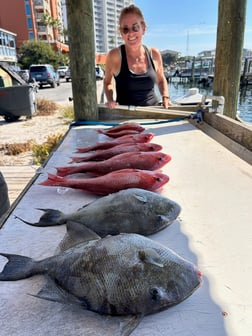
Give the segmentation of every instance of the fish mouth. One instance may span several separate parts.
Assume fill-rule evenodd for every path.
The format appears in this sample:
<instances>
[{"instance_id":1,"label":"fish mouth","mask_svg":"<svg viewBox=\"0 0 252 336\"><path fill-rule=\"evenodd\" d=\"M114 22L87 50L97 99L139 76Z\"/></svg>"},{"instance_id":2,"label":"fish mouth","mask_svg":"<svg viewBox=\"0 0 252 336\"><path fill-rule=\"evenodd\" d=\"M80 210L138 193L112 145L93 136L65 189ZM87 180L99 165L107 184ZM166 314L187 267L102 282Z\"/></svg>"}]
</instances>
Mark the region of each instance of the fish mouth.
<instances>
[{"instance_id":1,"label":"fish mouth","mask_svg":"<svg viewBox=\"0 0 252 336\"><path fill-rule=\"evenodd\" d=\"M156 178L156 182L153 187L153 190L159 189L163 187L164 185L164 184L168 183L169 179L170 178L166 175L162 174L161 176L157 176Z\"/></svg>"},{"instance_id":2,"label":"fish mouth","mask_svg":"<svg viewBox=\"0 0 252 336\"><path fill-rule=\"evenodd\" d=\"M197 270L197 274L201 282L203 282L203 273L199 270Z\"/></svg>"}]
</instances>

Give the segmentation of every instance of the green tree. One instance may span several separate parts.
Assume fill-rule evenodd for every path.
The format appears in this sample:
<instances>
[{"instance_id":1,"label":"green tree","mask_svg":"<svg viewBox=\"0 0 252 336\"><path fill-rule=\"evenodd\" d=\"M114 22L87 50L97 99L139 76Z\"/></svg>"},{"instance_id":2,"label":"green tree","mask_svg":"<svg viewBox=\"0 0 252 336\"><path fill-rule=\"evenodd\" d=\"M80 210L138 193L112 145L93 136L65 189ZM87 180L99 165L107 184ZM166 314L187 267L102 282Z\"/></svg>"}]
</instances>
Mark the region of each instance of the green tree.
<instances>
[{"instance_id":1,"label":"green tree","mask_svg":"<svg viewBox=\"0 0 252 336\"><path fill-rule=\"evenodd\" d=\"M177 59L177 55L167 53L167 54L162 55L163 63L163 64L170 65L170 64L175 62Z\"/></svg>"},{"instance_id":2,"label":"green tree","mask_svg":"<svg viewBox=\"0 0 252 336\"><path fill-rule=\"evenodd\" d=\"M19 51L19 57L18 62L22 68L28 68L32 64L51 64L56 68L57 68L59 64L63 64L64 63L63 56L60 54L54 51L51 46L47 43L43 41L28 41L24 42Z\"/></svg>"},{"instance_id":3,"label":"green tree","mask_svg":"<svg viewBox=\"0 0 252 336\"><path fill-rule=\"evenodd\" d=\"M59 34L62 30L61 23L59 19L55 18L57 19L52 18L49 14L46 13L45 15L44 13L40 21L40 24L47 27L50 27L57 30Z\"/></svg>"},{"instance_id":4,"label":"green tree","mask_svg":"<svg viewBox=\"0 0 252 336\"><path fill-rule=\"evenodd\" d=\"M40 21L40 24L46 27L49 27L53 29L56 33L56 38L60 44L61 36L59 35L63 34L63 29L61 23L61 21L57 18L52 18L48 13L44 13ZM48 34L48 30L47 33L47 40L49 43ZM60 49L59 51L61 51Z\"/></svg>"}]
</instances>

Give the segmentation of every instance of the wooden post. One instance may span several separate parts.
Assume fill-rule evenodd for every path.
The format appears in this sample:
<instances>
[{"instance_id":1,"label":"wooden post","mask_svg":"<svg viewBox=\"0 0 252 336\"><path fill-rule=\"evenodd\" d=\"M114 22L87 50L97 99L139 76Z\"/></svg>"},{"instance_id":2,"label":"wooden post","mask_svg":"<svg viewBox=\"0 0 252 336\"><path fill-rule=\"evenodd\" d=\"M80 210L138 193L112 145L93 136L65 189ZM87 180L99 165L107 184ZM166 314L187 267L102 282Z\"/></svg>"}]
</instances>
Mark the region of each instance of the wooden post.
<instances>
[{"instance_id":1,"label":"wooden post","mask_svg":"<svg viewBox=\"0 0 252 336\"><path fill-rule=\"evenodd\" d=\"M247 85L247 80L246 75L248 71L249 67L248 57L247 59L246 57L242 73L241 80L241 87L243 87Z\"/></svg>"},{"instance_id":2,"label":"wooden post","mask_svg":"<svg viewBox=\"0 0 252 336\"><path fill-rule=\"evenodd\" d=\"M195 56L194 56L192 61L191 76L191 81L194 82L195 70Z\"/></svg>"},{"instance_id":3,"label":"wooden post","mask_svg":"<svg viewBox=\"0 0 252 336\"><path fill-rule=\"evenodd\" d=\"M98 111L96 91L95 64L94 30L93 25L93 4L92 0L66 0L68 26L69 44L70 63L71 69L72 85L75 120L98 120Z\"/></svg>"},{"instance_id":4,"label":"wooden post","mask_svg":"<svg viewBox=\"0 0 252 336\"><path fill-rule=\"evenodd\" d=\"M213 89L213 95L224 96L225 100L224 114L235 119L237 110L237 106L241 73L242 55L244 36L246 13L246 0L219 0L218 17L217 42L216 49L215 71Z\"/></svg>"}]
</instances>

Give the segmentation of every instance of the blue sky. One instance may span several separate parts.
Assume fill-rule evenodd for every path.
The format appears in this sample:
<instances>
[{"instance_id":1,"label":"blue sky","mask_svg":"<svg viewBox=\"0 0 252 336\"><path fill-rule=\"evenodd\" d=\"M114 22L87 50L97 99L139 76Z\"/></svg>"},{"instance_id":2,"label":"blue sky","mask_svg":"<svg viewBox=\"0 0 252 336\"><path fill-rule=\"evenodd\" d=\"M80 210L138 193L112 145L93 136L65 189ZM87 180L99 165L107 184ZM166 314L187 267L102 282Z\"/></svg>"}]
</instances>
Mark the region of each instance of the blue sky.
<instances>
[{"instance_id":1,"label":"blue sky","mask_svg":"<svg viewBox=\"0 0 252 336\"><path fill-rule=\"evenodd\" d=\"M196 56L200 51L215 49L216 45L216 38L218 18L218 0L135 0L134 2L142 11L148 27L144 39L144 44L158 48L162 51L167 49L181 52L183 56ZM244 48L252 49L252 0L247 0L246 21L246 27L244 41Z\"/></svg>"}]
</instances>

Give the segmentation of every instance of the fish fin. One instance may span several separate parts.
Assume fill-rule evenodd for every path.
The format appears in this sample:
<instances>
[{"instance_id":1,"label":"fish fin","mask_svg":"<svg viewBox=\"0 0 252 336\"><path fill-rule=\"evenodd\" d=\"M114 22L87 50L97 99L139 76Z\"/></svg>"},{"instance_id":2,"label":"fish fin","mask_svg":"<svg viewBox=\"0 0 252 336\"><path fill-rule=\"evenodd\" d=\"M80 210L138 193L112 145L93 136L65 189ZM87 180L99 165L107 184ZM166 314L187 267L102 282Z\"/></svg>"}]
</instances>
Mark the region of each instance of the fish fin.
<instances>
[{"instance_id":1,"label":"fish fin","mask_svg":"<svg viewBox=\"0 0 252 336\"><path fill-rule=\"evenodd\" d=\"M77 211L79 211L85 208L95 202L96 202L96 200L92 200L94 201L91 201L83 205L81 208L77 209Z\"/></svg>"},{"instance_id":2,"label":"fish fin","mask_svg":"<svg viewBox=\"0 0 252 336\"><path fill-rule=\"evenodd\" d=\"M148 201L146 197L141 195L135 194L132 196L134 197L139 201L143 203L147 203L147 201Z\"/></svg>"},{"instance_id":3,"label":"fish fin","mask_svg":"<svg viewBox=\"0 0 252 336\"><path fill-rule=\"evenodd\" d=\"M139 256L139 258L142 262L154 265L162 268L164 266L163 264L160 256L156 250L150 248L146 248L146 249L141 250L138 252Z\"/></svg>"},{"instance_id":4,"label":"fish fin","mask_svg":"<svg viewBox=\"0 0 252 336\"><path fill-rule=\"evenodd\" d=\"M17 219L18 219L24 223L32 226L35 225L33 226L38 226L35 224L39 224L37 223L32 223L27 221L16 215L14 216L16 220Z\"/></svg>"},{"instance_id":5,"label":"fish fin","mask_svg":"<svg viewBox=\"0 0 252 336\"><path fill-rule=\"evenodd\" d=\"M31 258L19 255L4 253L0 253L0 255L8 259L8 261L4 268L0 274L0 280L3 281L10 281L24 279L29 277L33 275L33 270L34 262Z\"/></svg>"},{"instance_id":6,"label":"fish fin","mask_svg":"<svg viewBox=\"0 0 252 336\"><path fill-rule=\"evenodd\" d=\"M17 216L14 216L20 220L24 223L32 226L43 227L52 226L61 225L66 223L64 216L64 215L61 211L53 209L45 209L37 208L37 210L40 210L44 212L44 213L40 218L38 222L34 223L29 222Z\"/></svg>"},{"instance_id":7,"label":"fish fin","mask_svg":"<svg viewBox=\"0 0 252 336\"><path fill-rule=\"evenodd\" d=\"M63 288L58 285L49 277L47 277L47 281L45 285L42 288L36 295L32 294L28 294L28 295L41 299L49 301L57 302L65 304L72 304L83 305L81 301L76 297L63 289Z\"/></svg>"},{"instance_id":8,"label":"fish fin","mask_svg":"<svg viewBox=\"0 0 252 336\"><path fill-rule=\"evenodd\" d=\"M41 182L39 182L39 185L50 186L64 186L65 180L65 178L54 174L48 173L46 174L48 175L47 179Z\"/></svg>"},{"instance_id":9,"label":"fish fin","mask_svg":"<svg viewBox=\"0 0 252 336\"><path fill-rule=\"evenodd\" d=\"M131 317L130 320L125 321L120 323L120 336L129 336L135 329L140 323L142 320L144 316L144 314L138 314Z\"/></svg>"},{"instance_id":10,"label":"fish fin","mask_svg":"<svg viewBox=\"0 0 252 336\"><path fill-rule=\"evenodd\" d=\"M96 233L89 229L84 225L80 223L72 221L68 221L66 227L67 225L67 233L62 241L59 246L59 249L61 252L66 250L81 243L87 242L91 240L96 240L101 238Z\"/></svg>"}]
</instances>

